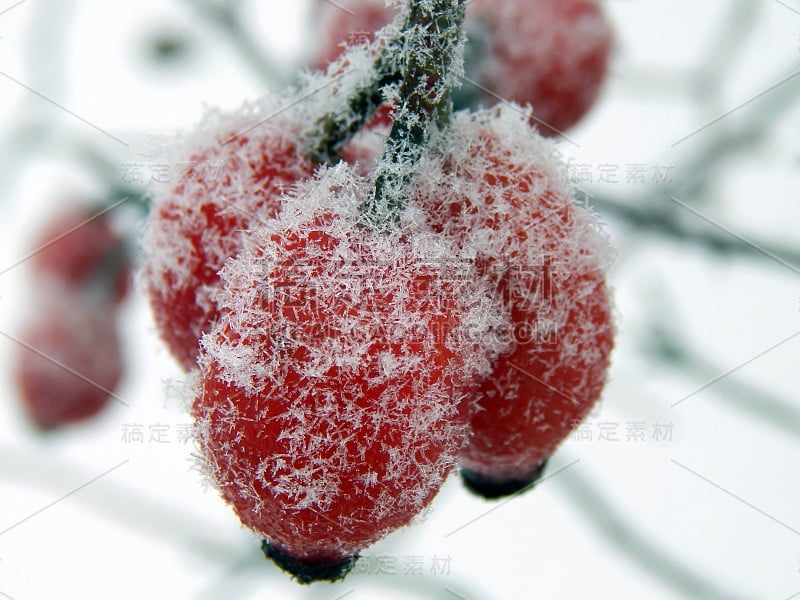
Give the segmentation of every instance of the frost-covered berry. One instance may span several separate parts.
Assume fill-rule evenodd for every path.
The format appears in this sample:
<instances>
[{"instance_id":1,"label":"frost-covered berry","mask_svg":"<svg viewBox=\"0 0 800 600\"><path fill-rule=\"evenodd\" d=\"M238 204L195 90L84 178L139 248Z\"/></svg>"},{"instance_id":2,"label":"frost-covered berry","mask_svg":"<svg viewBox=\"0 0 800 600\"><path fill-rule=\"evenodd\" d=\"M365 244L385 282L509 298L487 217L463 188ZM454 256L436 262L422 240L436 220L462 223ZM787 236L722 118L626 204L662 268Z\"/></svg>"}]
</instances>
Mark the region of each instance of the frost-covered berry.
<instances>
[{"instance_id":1,"label":"frost-covered berry","mask_svg":"<svg viewBox=\"0 0 800 600\"><path fill-rule=\"evenodd\" d=\"M35 316L20 334L21 344L16 353L15 377L24 408L32 422L43 430L49 430L90 418L102 410L108 403L120 381L123 372L121 346L116 324L116 310L110 303L98 301L97 296L50 282L37 288L36 308L32 312Z\"/></svg>"},{"instance_id":2,"label":"frost-covered berry","mask_svg":"<svg viewBox=\"0 0 800 600\"><path fill-rule=\"evenodd\" d=\"M265 552L303 582L342 577L360 550L408 522L430 502L451 469L465 440L467 388L490 369L491 350L477 343L483 331L500 323L490 291L465 275L451 259L457 252L442 236L411 228L381 234L357 225L358 207L372 188L342 165L298 190L279 219L252 234L244 251L224 268L223 318L203 340L201 386L193 407L198 427L201 453L215 482L245 525L266 538Z\"/></svg>"},{"instance_id":3,"label":"frost-covered berry","mask_svg":"<svg viewBox=\"0 0 800 600\"><path fill-rule=\"evenodd\" d=\"M478 59L467 67L467 74L492 92L481 99L482 103L490 105L497 101L497 96L523 105L530 104L534 110L533 116L543 135L553 135L574 125L593 104L605 79L612 42L612 33L599 2L594 0L473 0L468 7L468 33L471 43L482 50L471 54Z\"/></svg>"},{"instance_id":4,"label":"frost-covered berry","mask_svg":"<svg viewBox=\"0 0 800 600\"><path fill-rule=\"evenodd\" d=\"M538 480L548 458L572 430L589 412L602 393L613 342L613 331L609 294L602 272L578 272L567 276L565 280L547 282L545 273L536 285L553 287L550 294L535 311L520 309L512 310L512 321L517 325L527 324L526 339L516 339L517 348L510 354L501 358L492 376L481 389L480 410L471 419L472 439L462 456L462 476L469 487L484 497L499 497L521 490Z\"/></svg>"},{"instance_id":5,"label":"frost-covered berry","mask_svg":"<svg viewBox=\"0 0 800 600\"><path fill-rule=\"evenodd\" d=\"M51 279L68 287L87 290L91 288L100 296L108 295L116 302L122 302L129 292L131 284L130 266L123 240L113 228L108 215L101 207L90 207L72 206L54 214L39 233L33 245L34 251L30 261L33 276L37 279Z\"/></svg>"},{"instance_id":6,"label":"frost-covered berry","mask_svg":"<svg viewBox=\"0 0 800 600\"><path fill-rule=\"evenodd\" d=\"M603 388L613 342L613 328L610 299L604 275L612 251L595 215L577 203L553 156L554 147L531 128L518 107L497 107L475 114L457 113L451 129L435 143L417 174L415 191L433 227L456 241L465 253L474 253L481 272L494 281L497 298L510 315L511 327L506 333L512 348L497 359L493 372L476 392L479 409L471 419L472 440L461 455L462 471L468 484L486 497L512 492L534 481L546 459L599 398Z\"/></svg>"},{"instance_id":7,"label":"frost-covered berry","mask_svg":"<svg viewBox=\"0 0 800 600\"><path fill-rule=\"evenodd\" d=\"M143 242L145 261L142 276L160 335L183 368L189 370L196 365L200 336L210 328L219 313L214 295L219 283L218 273L227 259L237 255L241 246L243 232L275 217L281 208L280 195L297 182L312 175L315 165L305 154L301 146L301 122L293 115L268 118L256 110L223 117L213 117L199 128L198 138L188 145L187 157L176 165L186 165L178 181L162 187L154 192L153 206Z\"/></svg>"}]
</instances>

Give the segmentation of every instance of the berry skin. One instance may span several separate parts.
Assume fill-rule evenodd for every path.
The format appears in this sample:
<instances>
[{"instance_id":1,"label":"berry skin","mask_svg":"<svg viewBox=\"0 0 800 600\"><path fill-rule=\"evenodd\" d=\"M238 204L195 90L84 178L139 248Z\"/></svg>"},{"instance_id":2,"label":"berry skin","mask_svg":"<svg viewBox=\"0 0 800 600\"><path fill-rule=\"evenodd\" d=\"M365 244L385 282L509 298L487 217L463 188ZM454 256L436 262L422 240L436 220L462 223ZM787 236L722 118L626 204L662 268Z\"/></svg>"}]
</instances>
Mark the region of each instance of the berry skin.
<instances>
[{"instance_id":1,"label":"berry skin","mask_svg":"<svg viewBox=\"0 0 800 600\"><path fill-rule=\"evenodd\" d=\"M594 404L602 392L613 342L613 327L609 294L604 273L610 252L607 241L590 211L576 204L567 183L562 179L552 158L552 147L525 123L512 107L497 107L491 111L458 114L443 146L418 172L416 192L433 228L452 238L464 250L475 252L480 272L494 281L497 298L510 315L510 351L498 357L491 375L480 386L475 397L479 409L471 418L472 437L461 455L462 473L472 489L490 498L526 487L540 474L544 462Z\"/></svg>"},{"instance_id":2,"label":"berry skin","mask_svg":"<svg viewBox=\"0 0 800 600\"><path fill-rule=\"evenodd\" d=\"M32 255L30 262L34 277L41 279L51 279L75 289L93 289L100 295L110 295L116 303L122 302L128 295L131 285L130 267L123 241L112 228L107 214L101 214L101 209L93 210L87 208L71 207L56 214L39 234L34 244L36 253Z\"/></svg>"},{"instance_id":3,"label":"berry skin","mask_svg":"<svg viewBox=\"0 0 800 600\"><path fill-rule=\"evenodd\" d=\"M613 40L610 27L604 16L600 3L595 0L476 0L469 5L468 35L474 44L482 45L484 50L476 54L484 58L467 68L468 75L493 92L480 99L483 104L495 104L497 96L523 105L529 103L534 109L533 117L543 135L554 135L574 125L594 103L605 79Z\"/></svg>"},{"instance_id":4,"label":"berry skin","mask_svg":"<svg viewBox=\"0 0 800 600\"><path fill-rule=\"evenodd\" d=\"M248 248L226 266L221 301L226 315L204 339L201 389L192 408L198 425L201 453L216 483L245 526L268 539L264 551L303 582L342 577L361 549L407 523L431 501L456 460L457 453L466 440L466 392L479 375L488 374L489 358L465 331L484 326L492 309L490 292L468 280L446 276L437 262L450 257L454 250L437 234L374 233L357 225L354 215L370 186L348 180L342 165L316 187L297 191L322 205L283 216L252 236ZM296 210L304 201L299 195L286 206ZM333 207L331 198L349 210Z\"/></svg>"},{"instance_id":5,"label":"berry skin","mask_svg":"<svg viewBox=\"0 0 800 600\"><path fill-rule=\"evenodd\" d=\"M475 488L477 479L484 478L482 495L492 497L507 495L529 486L541 476L545 462L561 442L588 413L602 392L613 342L610 302L602 273L571 274L566 280L557 284L550 299L556 309L567 307L567 312L552 330L539 332L542 337L535 345L519 343L513 353L501 357L493 375L481 389L482 398L479 404L483 410L476 413L471 420L472 436L470 445L462 453L462 475L469 486ZM540 306L535 315L527 309L512 309L513 323L533 322L545 312ZM520 421L521 415L531 416Z\"/></svg>"},{"instance_id":6,"label":"berry skin","mask_svg":"<svg viewBox=\"0 0 800 600\"><path fill-rule=\"evenodd\" d=\"M218 272L229 258L237 255L241 247L243 232L275 217L281 208L280 195L298 181L311 176L315 166L299 147L299 124L276 118L243 135L236 135L244 126L219 126L214 136L191 155L188 166L180 182L157 192L143 243L145 254L143 277L159 333L180 365L187 371L196 366L200 338L220 315L214 297L219 281Z\"/></svg>"},{"instance_id":7,"label":"berry skin","mask_svg":"<svg viewBox=\"0 0 800 600\"><path fill-rule=\"evenodd\" d=\"M19 337L26 346L19 346L15 367L15 378L26 412L34 424L43 430L50 430L93 417L107 405L121 378L123 372L121 346L116 327L116 310L112 305L98 301L96 297L67 287L50 285L40 288L38 296L43 303L35 312L37 318L29 324Z\"/></svg>"}]
</instances>

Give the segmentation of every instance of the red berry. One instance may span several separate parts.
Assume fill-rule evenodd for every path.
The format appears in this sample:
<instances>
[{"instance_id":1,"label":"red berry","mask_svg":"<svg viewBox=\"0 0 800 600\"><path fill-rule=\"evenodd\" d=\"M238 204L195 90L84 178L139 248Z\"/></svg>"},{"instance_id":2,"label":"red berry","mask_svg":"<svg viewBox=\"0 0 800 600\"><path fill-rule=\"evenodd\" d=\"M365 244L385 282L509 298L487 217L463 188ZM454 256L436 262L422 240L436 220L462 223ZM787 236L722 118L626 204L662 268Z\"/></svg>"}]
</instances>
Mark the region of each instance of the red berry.
<instances>
[{"instance_id":1,"label":"red berry","mask_svg":"<svg viewBox=\"0 0 800 600\"><path fill-rule=\"evenodd\" d=\"M224 270L225 287L221 302L226 311L218 326L204 338L202 387L194 405L204 458L223 494L245 525L268 539L268 553L302 580L342 576L345 566L361 549L408 522L430 502L453 465L466 432L464 396L477 373L487 373L487 353L467 335L468 326L479 329L491 321L491 299L486 289L448 275L437 261L451 257L452 249L436 234L373 233L357 225L353 214L371 187L343 179L341 166L334 177L302 192L306 196L332 198L318 207L289 214L253 235L253 244Z\"/></svg>"},{"instance_id":2,"label":"red berry","mask_svg":"<svg viewBox=\"0 0 800 600\"><path fill-rule=\"evenodd\" d=\"M300 123L276 117L265 121L252 131L238 136L236 125L219 125L212 138L191 154L188 167L177 185L167 187L157 193L144 240L145 258L143 276L158 330L172 353L184 369L189 370L196 365L199 339L211 327L219 313L214 295L218 287L218 273L227 259L237 255L242 245L242 232L275 217L281 208L280 195L297 182L311 175L315 166L299 146ZM253 121L240 120L251 126Z\"/></svg>"},{"instance_id":3,"label":"red berry","mask_svg":"<svg viewBox=\"0 0 800 600\"><path fill-rule=\"evenodd\" d=\"M490 90L493 95L485 95L483 101L490 104L496 103L496 96L524 105L529 103L534 109L533 117L543 135L554 135L576 123L593 104L605 79L612 42L612 34L599 2L591 0L476 0L469 4L468 13L472 44L481 44L484 49L479 55L484 58L468 68L468 75Z\"/></svg>"},{"instance_id":4,"label":"red berry","mask_svg":"<svg viewBox=\"0 0 800 600\"><path fill-rule=\"evenodd\" d=\"M30 262L35 277L53 279L69 287L85 289L93 288L99 295L111 295L116 302L122 302L129 292L131 283L130 268L123 241L112 227L107 214L102 212L102 206L94 210L73 206L55 214L40 233L34 244L35 253Z\"/></svg>"},{"instance_id":5,"label":"red berry","mask_svg":"<svg viewBox=\"0 0 800 600\"><path fill-rule=\"evenodd\" d=\"M483 496L505 495L526 487L539 478L545 462L569 433L589 412L602 393L613 342L613 330L609 295L601 272L570 274L566 280L556 283L546 303L552 303L553 311L542 305L535 311L520 309L511 311L514 324L533 324L534 338L526 342L519 340L513 352L500 358L493 374L481 390L480 410L470 422L473 434L470 444L461 455L466 482L483 489ZM541 322L557 312L557 319Z\"/></svg>"},{"instance_id":6,"label":"red berry","mask_svg":"<svg viewBox=\"0 0 800 600\"><path fill-rule=\"evenodd\" d=\"M121 346L116 327L116 310L111 304L98 301L94 296L63 286L59 287L44 287L38 290L41 304L35 311L35 318L20 335L22 343L16 356L15 377L26 410L31 420L43 430L49 430L92 417L105 407L118 384L122 375Z\"/></svg>"},{"instance_id":7,"label":"red berry","mask_svg":"<svg viewBox=\"0 0 800 600\"><path fill-rule=\"evenodd\" d=\"M374 41L375 32L391 22L397 12L395 8L386 6L384 0L349 0L343 3L320 2L317 10L319 18L319 28L322 33L320 37L320 45L317 49L313 62L314 68L323 68L340 57L347 47Z\"/></svg>"},{"instance_id":8,"label":"red berry","mask_svg":"<svg viewBox=\"0 0 800 600\"><path fill-rule=\"evenodd\" d=\"M474 114L458 114L447 138L420 171L416 190L433 227L476 254L480 271L494 280L499 300L511 316L511 350L498 358L493 371L477 392L478 410L471 420L472 440L462 454L462 467L485 487L507 489L528 484L546 460L579 420L587 414L602 392L613 342L612 315L604 271L610 251L594 215L576 203L551 154L553 149L510 107Z\"/></svg>"}]
</instances>

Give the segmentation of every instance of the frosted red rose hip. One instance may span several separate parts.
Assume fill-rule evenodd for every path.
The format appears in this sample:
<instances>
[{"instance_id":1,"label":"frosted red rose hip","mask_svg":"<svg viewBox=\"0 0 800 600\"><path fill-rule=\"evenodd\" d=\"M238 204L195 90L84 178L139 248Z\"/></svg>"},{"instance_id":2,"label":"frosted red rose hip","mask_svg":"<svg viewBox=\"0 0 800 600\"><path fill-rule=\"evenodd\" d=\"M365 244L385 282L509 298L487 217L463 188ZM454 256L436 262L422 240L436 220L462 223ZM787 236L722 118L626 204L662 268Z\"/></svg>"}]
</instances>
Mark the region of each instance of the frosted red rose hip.
<instances>
[{"instance_id":1,"label":"frosted red rose hip","mask_svg":"<svg viewBox=\"0 0 800 600\"><path fill-rule=\"evenodd\" d=\"M157 191L144 240L145 262L142 274L159 332L172 353L185 370L195 367L200 336L211 327L219 313L214 297L219 281L218 272L229 258L236 256L241 247L243 232L276 216L281 206L280 195L298 181L311 175L315 166L300 147L300 123L276 118L247 133L239 133L243 121L240 117L215 124L214 136L198 145L188 159L176 185L163 187Z\"/></svg>"},{"instance_id":2,"label":"frosted red rose hip","mask_svg":"<svg viewBox=\"0 0 800 600\"><path fill-rule=\"evenodd\" d=\"M483 93L482 104L494 104L498 98L524 105L529 103L533 108L533 118L542 134L548 136L556 135L574 125L594 103L605 79L613 40L611 30L600 3L594 0L472 0L468 10L469 21L468 30L473 30L473 42L482 48L477 62L468 69L468 75L489 91Z\"/></svg>"},{"instance_id":3,"label":"frosted red rose hip","mask_svg":"<svg viewBox=\"0 0 800 600\"><path fill-rule=\"evenodd\" d=\"M255 235L251 248L225 267L221 323L204 338L201 390L194 403L202 454L215 481L244 524L268 539L267 552L302 580L343 575L350 560L362 549L410 520L429 503L455 462L466 435L466 393L478 375L488 372L488 353L465 333L471 320L474 328L488 327L493 311L488 291L467 280L445 277L436 261L452 253L440 235L415 233L411 236L370 232L356 224L356 208L370 188L347 179L340 171L311 195L335 194L350 208L347 213L313 210L308 216L286 215Z\"/></svg>"},{"instance_id":4,"label":"frosted red rose hip","mask_svg":"<svg viewBox=\"0 0 800 600\"><path fill-rule=\"evenodd\" d=\"M499 107L479 114L457 114L452 128L419 172L415 192L433 227L476 255L480 271L494 280L497 299L509 312L511 348L497 359L492 373L477 390L476 401L480 408L471 419L471 441L461 454L461 464L469 484L485 497L505 494L529 484L558 445L598 400L603 388L613 342L613 324L605 271L612 252L595 216L589 210L577 204L552 154L554 147L532 130L515 108Z\"/></svg>"},{"instance_id":5,"label":"frosted red rose hip","mask_svg":"<svg viewBox=\"0 0 800 600\"><path fill-rule=\"evenodd\" d=\"M315 68L323 68L341 56L349 46L354 46L373 41L375 37L375 32L391 22L397 12L395 8L386 6L384 0L349 0L343 3L317 2L316 8L319 20L319 28L322 33L312 61Z\"/></svg>"}]
</instances>

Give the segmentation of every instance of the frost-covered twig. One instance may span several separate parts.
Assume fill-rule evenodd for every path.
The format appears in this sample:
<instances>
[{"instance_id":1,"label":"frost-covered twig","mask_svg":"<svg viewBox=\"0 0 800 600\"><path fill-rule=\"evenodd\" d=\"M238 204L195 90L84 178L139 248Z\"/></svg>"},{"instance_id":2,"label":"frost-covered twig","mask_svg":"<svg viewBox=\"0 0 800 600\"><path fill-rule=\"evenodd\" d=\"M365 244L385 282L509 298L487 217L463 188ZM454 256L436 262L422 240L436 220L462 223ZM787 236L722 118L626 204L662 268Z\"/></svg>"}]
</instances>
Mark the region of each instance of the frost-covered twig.
<instances>
[{"instance_id":1,"label":"frost-covered twig","mask_svg":"<svg viewBox=\"0 0 800 600\"><path fill-rule=\"evenodd\" d=\"M404 38L399 59L403 76L395 120L381 161L377 168L374 196L362 206L365 222L373 228L396 220L403 205L407 185L422 154L433 124L444 126L452 109L450 90L458 82L463 69L463 22L467 0L415 0L410 3L410 8L403 31Z\"/></svg>"},{"instance_id":2,"label":"frost-covered twig","mask_svg":"<svg viewBox=\"0 0 800 600\"><path fill-rule=\"evenodd\" d=\"M371 70L371 75L355 89L348 99L346 110L338 111L325 115L318 120L316 129L309 137L308 145L311 157L320 163L330 163L338 159L339 153L348 141L363 127L385 99L384 94L385 87L397 81L399 77L399 66L395 55L401 39L395 38L387 41L377 56Z\"/></svg>"}]
</instances>

